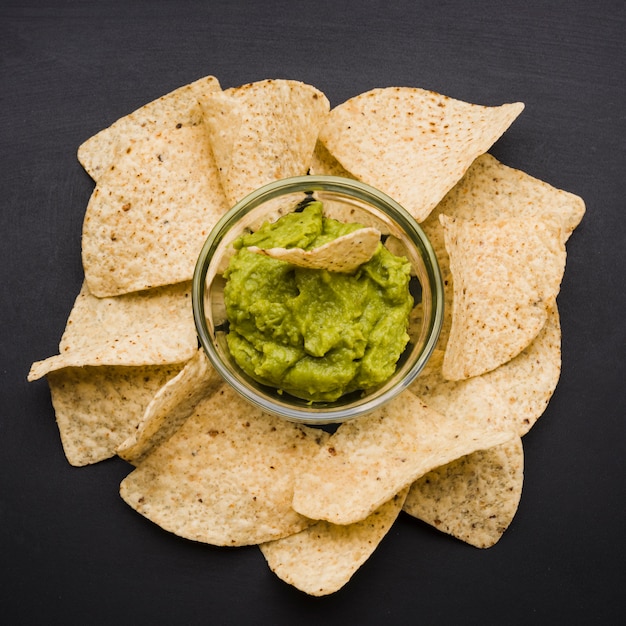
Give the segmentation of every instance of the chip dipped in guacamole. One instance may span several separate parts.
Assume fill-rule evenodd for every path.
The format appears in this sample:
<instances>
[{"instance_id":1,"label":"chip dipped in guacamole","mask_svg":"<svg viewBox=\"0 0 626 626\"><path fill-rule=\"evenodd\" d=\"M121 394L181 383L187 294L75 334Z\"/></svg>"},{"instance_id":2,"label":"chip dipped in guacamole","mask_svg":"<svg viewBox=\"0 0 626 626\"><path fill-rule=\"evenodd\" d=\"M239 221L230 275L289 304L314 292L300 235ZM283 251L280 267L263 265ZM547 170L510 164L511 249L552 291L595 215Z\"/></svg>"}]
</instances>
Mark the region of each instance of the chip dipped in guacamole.
<instances>
[{"instance_id":1,"label":"chip dipped in guacamole","mask_svg":"<svg viewBox=\"0 0 626 626\"><path fill-rule=\"evenodd\" d=\"M372 256L351 273L298 266L254 251L275 248L298 248L312 250L364 227L356 223L344 223L324 216L322 202L312 201L301 210L285 215L273 223L266 223L255 232L244 235L235 242L237 252L231 259L224 276L226 280L224 295L229 328L227 343L232 356L241 368L256 381L309 401L334 401L344 394L377 386L393 375L398 360L409 340L407 329L413 301L409 288L410 264L406 258L395 256L379 241Z\"/></svg>"}]
</instances>

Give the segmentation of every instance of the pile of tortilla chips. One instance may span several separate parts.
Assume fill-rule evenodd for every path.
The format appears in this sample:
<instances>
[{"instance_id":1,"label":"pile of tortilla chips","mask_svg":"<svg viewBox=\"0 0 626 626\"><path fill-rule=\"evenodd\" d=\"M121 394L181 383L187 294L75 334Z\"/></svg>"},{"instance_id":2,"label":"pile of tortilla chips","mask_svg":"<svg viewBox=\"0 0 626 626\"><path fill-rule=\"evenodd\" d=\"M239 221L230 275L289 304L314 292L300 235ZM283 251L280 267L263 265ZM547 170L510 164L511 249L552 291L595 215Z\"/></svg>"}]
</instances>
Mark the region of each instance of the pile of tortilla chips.
<instances>
[{"instance_id":1,"label":"pile of tortilla chips","mask_svg":"<svg viewBox=\"0 0 626 626\"><path fill-rule=\"evenodd\" d=\"M499 162L486 152L523 110L521 102L492 107L469 104L417 88L374 89L331 109L327 97L314 87L290 80L267 80L223 91L215 77L206 77L168 94L121 119L80 145L77 157L96 183L85 214L82 245L85 280L69 318L56 355L32 365L29 380L47 377L65 454L76 467L118 455L134 466L119 488L123 499L146 518L183 537L220 546L259 545L273 573L309 595L327 595L343 587L383 539L401 510L475 547L493 546L510 524L520 500L523 475L522 437L543 414L560 374L560 328L556 300L564 270L566 240L583 217L584 201ZM190 284L197 255L212 226L232 204L265 182L308 173L353 176L395 197L421 224L436 250L445 281L446 316L439 344L425 371L409 389L377 412L343 423L335 432L294 424L255 409L224 384L198 347L191 309Z\"/></svg>"}]
</instances>

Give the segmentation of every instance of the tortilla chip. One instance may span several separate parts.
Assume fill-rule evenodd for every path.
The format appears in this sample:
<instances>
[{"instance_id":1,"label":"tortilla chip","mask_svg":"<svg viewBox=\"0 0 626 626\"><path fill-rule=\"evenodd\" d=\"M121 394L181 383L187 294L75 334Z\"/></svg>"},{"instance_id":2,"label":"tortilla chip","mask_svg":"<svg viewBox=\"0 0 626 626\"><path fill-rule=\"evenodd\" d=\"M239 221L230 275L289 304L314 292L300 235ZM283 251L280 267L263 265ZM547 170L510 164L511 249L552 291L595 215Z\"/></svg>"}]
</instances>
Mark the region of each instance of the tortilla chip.
<instances>
[{"instance_id":1,"label":"tortilla chip","mask_svg":"<svg viewBox=\"0 0 626 626\"><path fill-rule=\"evenodd\" d=\"M443 352L436 350L420 375L410 386L410 390L436 411L459 419L480 420L487 426L516 433L520 437L527 433L543 413L556 387L561 370L560 331L558 311L555 307L550 310L547 322L538 335L525 350L504 365L482 375L463 380L454 381L444 378L442 371Z\"/></svg>"},{"instance_id":2,"label":"tortilla chip","mask_svg":"<svg viewBox=\"0 0 626 626\"><path fill-rule=\"evenodd\" d=\"M516 431L519 436L526 434L544 412L556 388L561 373L561 331L558 310L556 305L550 309L546 323L538 335L525 350L513 359L496 369L481 376L500 393L506 404L507 422L516 425Z\"/></svg>"},{"instance_id":3,"label":"tortilla chip","mask_svg":"<svg viewBox=\"0 0 626 626\"><path fill-rule=\"evenodd\" d=\"M447 380L442 373L443 353L437 350L432 355L427 366L411 385L410 390L434 410L456 420L483 424L485 428L499 429L517 433L519 424L509 412L509 407L503 395L498 388L487 380L485 375L458 381Z\"/></svg>"},{"instance_id":4,"label":"tortilla chip","mask_svg":"<svg viewBox=\"0 0 626 626\"><path fill-rule=\"evenodd\" d=\"M451 217L483 222L512 217L526 218L530 221L548 217L561 224L563 236L567 239L582 220L585 212L585 202L578 196L552 186L519 170L506 166L489 154L483 154L475 160L464 176L446 196L437 208L436 214L442 213Z\"/></svg>"},{"instance_id":5,"label":"tortilla chip","mask_svg":"<svg viewBox=\"0 0 626 626\"><path fill-rule=\"evenodd\" d=\"M198 254L211 229L227 209L206 131L198 111L198 120L188 125L173 125L143 137L116 156L113 162L100 177L88 204L83 226L82 256L86 280L92 293L100 297L115 295L191 280Z\"/></svg>"},{"instance_id":6,"label":"tortilla chip","mask_svg":"<svg viewBox=\"0 0 626 626\"><path fill-rule=\"evenodd\" d=\"M307 173L319 130L327 116L330 106L324 94L312 86L297 81L269 79L229 89L223 92L206 94L201 100L204 113L205 124L209 130L213 151L220 173L223 187L230 204L234 204L255 189L269 182L290 176L303 175Z\"/></svg>"},{"instance_id":7,"label":"tortilla chip","mask_svg":"<svg viewBox=\"0 0 626 626\"><path fill-rule=\"evenodd\" d=\"M128 147L145 141L158 131L176 127L177 123L188 126L199 123L201 115L198 105L199 98L204 94L221 90L219 83L215 77L207 76L173 91L145 105L133 112L121 118L108 127L85 141L78 149L78 159L88 173L97 182L113 163L118 152L124 152Z\"/></svg>"},{"instance_id":8,"label":"tortilla chip","mask_svg":"<svg viewBox=\"0 0 626 626\"><path fill-rule=\"evenodd\" d=\"M280 578L287 583L310 595L321 596L336 592L348 582L359 568L371 555L387 533L400 512L408 490L405 489L380 507L364 520L348 525L337 525L324 521L319 521L301 532L272 542L260 544L260 548L271 570Z\"/></svg>"},{"instance_id":9,"label":"tortilla chip","mask_svg":"<svg viewBox=\"0 0 626 626\"><path fill-rule=\"evenodd\" d=\"M341 273L351 273L372 257L378 246L381 234L377 229L370 227L365 227L339 237L315 248L308 250L300 248L275 248L265 249L254 246L249 246L248 250L304 268L321 269Z\"/></svg>"},{"instance_id":10,"label":"tortilla chip","mask_svg":"<svg viewBox=\"0 0 626 626\"><path fill-rule=\"evenodd\" d=\"M157 390L180 371L179 365L162 365L137 367L114 366L92 367L69 367L48 373L47 377L62 443L66 457L71 465L80 466L98 462L114 456L117 446L131 434L141 419L144 411Z\"/></svg>"},{"instance_id":11,"label":"tortilla chip","mask_svg":"<svg viewBox=\"0 0 626 626\"><path fill-rule=\"evenodd\" d=\"M137 466L155 449L174 434L182 425L202 399L217 391L224 381L210 364L203 350L199 349L196 354L175 377L170 380L155 394L134 431L116 450L116 454Z\"/></svg>"},{"instance_id":12,"label":"tortilla chip","mask_svg":"<svg viewBox=\"0 0 626 626\"><path fill-rule=\"evenodd\" d=\"M432 244L438 260L444 283L445 302L444 319L439 341L439 346L446 346L451 323L453 289L448 256L444 242L443 227L438 219L440 215L480 222L495 221L512 217L525 218L532 221L550 216L561 224L563 236L567 239L583 217L585 210L584 202L580 197L549 185L520 171L501 164L492 155L484 154L477 158L463 177L422 224L423 229Z\"/></svg>"},{"instance_id":13,"label":"tortilla chip","mask_svg":"<svg viewBox=\"0 0 626 626\"><path fill-rule=\"evenodd\" d=\"M478 449L492 447L510 439L512 434L487 427L477 419L460 420L452 416L444 416L431 409L409 391L405 391L379 410L342 424L296 480L292 505L296 511L313 519L324 520L337 524L349 524L362 520L397 493L428 471Z\"/></svg>"},{"instance_id":14,"label":"tortilla chip","mask_svg":"<svg viewBox=\"0 0 626 626\"><path fill-rule=\"evenodd\" d=\"M186 538L223 546L250 545L272 540L298 532L312 523L291 508L294 479L325 442L328 435L323 431L295 424L262 412L249 404L225 384L219 391L201 402L177 432L122 481L120 491L122 498L134 509L164 529Z\"/></svg>"},{"instance_id":15,"label":"tortilla chip","mask_svg":"<svg viewBox=\"0 0 626 626\"><path fill-rule=\"evenodd\" d=\"M310 175L330 175L354 179L354 177L341 165L321 142L317 141L311 160L309 171Z\"/></svg>"},{"instance_id":16,"label":"tortilla chip","mask_svg":"<svg viewBox=\"0 0 626 626\"><path fill-rule=\"evenodd\" d=\"M148 291L133 293L118 297L95 298L84 282L72 310L59 346L60 354L33 363L27 379L33 381L52 371L73 366L120 365L133 366L187 362L197 351L197 337L191 307L190 283L179 284Z\"/></svg>"},{"instance_id":17,"label":"tortilla chip","mask_svg":"<svg viewBox=\"0 0 626 626\"><path fill-rule=\"evenodd\" d=\"M441 216L446 246L450 260L450 269L453 279L453 300L451 328L443 364L443 373L446 378L458 380L476 376L494 369L520 353L537 335L546 322L550 308L554 305L565 267L566 252L560 226L551 220L530 220L523 218L513 218L481 223Z\"/></svg>"},{"instance_id":18,"label":"tortilla chip","mask_svg":"<svg viewBox=\"0 0 626 626\"><path fill-rule=\"evenodd\" d=\"M449 463L426 474L412 485L403 508L405 512L465 542L480 548L492 547L498 541L510 524L518 508L523 484L523 450L521 438L517 438L511 441L486 450L480 450Z\"/></svg>"},{"instance_id":19,"label":"tortilla chip","mask_svg":"<svg viewBox=\"0 0 626 626\"><path fill-rule=\"evenodd\" d=\"M462 102L433 92L415 88L394 87L377 89L358 95L331 110L328 120L320 132L319 139L331 154L352 176L385 192L406 208L419 222L423 221L451 187L460 179L476 157L487 151L523 110L523 103L506 104L496 107L486 107Z\"/></svg>"}]
</instances>

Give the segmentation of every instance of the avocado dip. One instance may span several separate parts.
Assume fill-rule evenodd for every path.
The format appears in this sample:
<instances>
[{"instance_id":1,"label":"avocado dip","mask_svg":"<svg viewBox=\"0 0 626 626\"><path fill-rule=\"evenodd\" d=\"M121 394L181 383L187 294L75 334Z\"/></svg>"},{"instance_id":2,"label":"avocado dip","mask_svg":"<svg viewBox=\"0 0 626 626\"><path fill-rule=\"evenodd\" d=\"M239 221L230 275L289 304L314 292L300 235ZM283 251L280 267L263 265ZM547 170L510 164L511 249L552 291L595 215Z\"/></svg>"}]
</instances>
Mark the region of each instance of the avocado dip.
<instances>
[{"instance_id":1,"label":"avocado dip","mask_svg":"<svg viewBox=\"0 0 626 626\"><path fill-rule=\"evenodd\" d=\"M344 223L324 216L322 202L312 201L300 211L286 214L273 223L266 222L257 231L240 237L233 243L237 250L224 274L226 281L224 294L228 324L227 344L233 358L248 375L260 383L312 402L330 402L349 392L371 388L384 382L394 373L397 362L409 339L407 328L413 300L409 290L410 264L406 258L394 256L380 241L373 256L352 274L300 267L248 250L249 246L312 249L364 226L354 223Z\"/></svg>"}]
</instances>

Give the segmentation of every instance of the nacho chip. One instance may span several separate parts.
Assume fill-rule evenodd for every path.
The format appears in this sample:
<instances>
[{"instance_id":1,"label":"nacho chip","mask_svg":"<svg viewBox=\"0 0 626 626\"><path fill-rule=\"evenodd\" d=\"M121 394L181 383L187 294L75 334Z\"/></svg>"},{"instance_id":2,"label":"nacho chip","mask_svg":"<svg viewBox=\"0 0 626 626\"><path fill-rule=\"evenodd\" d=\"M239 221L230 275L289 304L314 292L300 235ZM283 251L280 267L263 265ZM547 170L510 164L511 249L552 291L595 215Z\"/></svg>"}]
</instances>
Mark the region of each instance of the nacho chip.
<instances>
[{"instance_id":1,"label":"nacho chip","mask_svg":"<svg viewBox=\"0 0 626 626\"><path fill-rule=\"evenodd\" d=\"M427 366L411 385L410 390L434 410L452 419L483 424L485 428L499 429L517 433L519 424L509 411L509 407L501 391L487 380L485 375L458 381L448 380L442 375L443 352L437 350L432 355Z\"/></svg>"},{"instance_id":2,"label":"nacho chip","mask_svg":"<svg viewBox=\"0 0 626 626\"><path fill-rule=\"evenodd\" d=\"M446 379L442 374L443 352L436 350L420 375L410 386L410 390L433 409L446 415L451 415L460 420L478 420L491 427L514 432L520 437L527 433L543 413L557 385L561 368L560 329L558 311L555 306L550 310L547 321L538 335L525 350L511 360L494 370L468 379L455 381Z\"/></svg>"},{"instance_id":3,"label":"nacho chip","mask_svg":"<svg viewBox=\"0 0 626 626\"><path fill-rule=\"evenodd\" d=\"M476 451L432 471L418 479L411 487L403 508L405 512L465 542L480 548L492 547L501 537L510 524L518 508L523 484L523 450L521 438L517 438L511 441L489 449Z\"/></svg>"},{"instance_id":4,"label":"nacho chip","mask_svg":"<svg viewBox=\"0 0 626 626\"><path fill-rule=\"evenodd\" d=\"M337 524L349 524L362 520L394 495L432 469L479 449L492 447L510 439L512 434L487 427L478 419L462 420L440 414L428 407L410 391L406 391L379 410L342 424L296 480L292 505L296 511L313 519L324 520Z\"/></svg>"},{"instance_id":5,"label":"nacho chip","mask_svg":"<svg viewBox=\"0 0 626 626\"><path fill-rule=\"evenodd\" d=\"M566 240L580 223L585 213L585 202L578 196L552 186L519 170L506 166L489 154L483 154L474 161L464 176L446 196L437 208L437 215L442 213L451 217L483 222L512 217L525 218L530 221L545 218L551 218L562 225L562 233Z\"/></svg>"},{"instance_id":6,"label":"nacho chip","mask_svg":"<svg viewBox=\"0 0 626 626\"><path fill-rule=\"evenodd\" d=\"M557 188L517 170L504 165L487 153L476 159L463 177L422 224L423 229L432 244L438 260L445 288L444 320L439 341L439 346L445 346L449 335L452 311L452 277L450 273L448 254L445 248L443 227L439 220L439 215L481 222L494 221L515 217L533 221L550 216L561 224L563 236L567 239L583 217L585 210L584 202L580 197Z\"/></svg>"},{"instance_id":7,"label":"nacho chip","mask_svg":"<svg viewBox=\"0 0 626 626\"><path fill-rule=\"evenodd\" d=\"M47 376L53 405L64 451L70 465L79 466L95 463L114 456L116 448L134 431L151 399L160 387L179 372L181 366L175 365L134 367L119 366L85 367L69 367L49 372Z\"/></svg>"},{"instance_id":8,"label":"nacho chip","mask_svg":"<svg viewBox=\"0 0 626 626\"><path fill-rule=\"evenodd\" d=\"M223 546L250 545L272 540L300 531L310 525L310 520L295 512L291 506L294 479L325 442L328 436L324 431L294 424L255 409L225 384L220 390L200 403L178 431L148 457L122 481L120 491L122 498L135 510L163 528L185 538Z\"/></svg>"},{"instance_id":9,"label":"nacho chip","mask_svg":"<svg viewBox=\"0 0 626 626\"><path fill-rule=\"evenodd\" d=\"M502 366L485 374L481 377L500 393L506 404L507 423L516 425L516 431L519 436L526 434L544 412L556 388L561 373L561 331L558 310L555 304L550 310L546 323L538 335L525 350Z\"/></svg>"},{"instance_id":10,"label":"nacho chip","mask_svg":"<svg viewBox=\"0 0 626 626\"><path fill-rule=\"evenodd\" d=\"M320 132L319 138L335 160L353 176L385 192L401 204L419 221L423 221L451 187L460 179L476 157L488 150L523 110L523 103L505 104L495 108L470 104L422 89L397 87L375 89L352 98L331 110L328 120Z\"/></svg>"},{"instance_id":11,"label":"nacho chip","mask_svg":"<svg viewBox=\"0 0 626 626\"><path fill-rule=\"evenodd\" d=\"M223 92L206 94L201 100L204 113L205 124L209 131L214 155L219 169L224 190L231 205L262 185L286 177L306 174L321 125L326 119L330 106L324 94L312 86L297 81L269 79L229 89Z\"/></svg>"},{"instance_id":12,"label":"nacho chip","mask_svg":"<svg viewBox=\"0 0 626 626\"><path fill-rule=\"evenodd\" d=\"M221 90L219 83L215 77L207 76L173 91L145 105L133 112L121 118L80 145L78 151L78 159L88 173L96 182L106 172L116 159L116 154L125 152L128 147L148 140L154 133L181 125L186 126L197 124L201 121L201 112L198 106L198 100L204 94Z\"/></svg>"},{"instance_id":13,"label":"nacho chip","mask_svg":"<svg viewBox=\"0 0 626 626\"><path fill-rule=\"evenodd\" d=\"M268 564L280 578L311 595L327 595L344 586L381 541L401 509L478 548L495 544L512 520L520 498L523 473L522 437L543 413L560 374L560 329L556 301L565 259L564 243L585 214L583 200L501 164L485 153L521 112L522 103L483 108L419 89L401 88L377 89L353 98L330 112L327 98L315 88L295 81L266 80L221 92L217 79L206 77L147 104L86 141L78 150L78 159L96 182L83 228L83 258L86 280L71 313L56 356L33 364L29 380L47 376L65 453L72 465L85 465L118 454L137 466L119 487L123 500L147 518L182 537L227 546L259 544ZM361 179L397 198L423 224L441 261L450 312L441 335L447 351L437 351L411 388L378 412L341 425L332 437L324 431L290 423L253 408L221 381L198 346L190 308L189 283L198 253L210 229L230 205L264 183L307 172ZM309 251L293 249L260 251L295 263L345 272L362 263L343 240ZM347 222L346 211L325 201L329 215ZM366 228L348 236L348 246L369 232ZM394 250L394 237L385 237L385 245ZM288 209L279 201L277 215Z\"/></svg>"},{"instance_id":14,"label":"nacho chip","mask_svg":"<svg viewBox=\"0 0 626 626\"><path fill-rule=\"evenodd\" d=\"M247 247L249 251L257 253L301 267L316 269L325 269L329 271L341 273L351 273L372 257L378 246L381 234L378 230L372 227L365 227L337 238L315 248L308 250L300 248L273 248L265 249L254 246Z\"/></svg>"},{"instance_id":15,"label":"nacho chip","mask_svg":"<svg viewBox=\"0 0 626 626\"><path fill-rule=\"evenodd\" d=\"M319 521L301 532L272 542L260 544L260 548L271 570L280 578L287 583L310 595L321 596L336 592L346 584L360 567L374 551L387 533L400 512L408 490L408 488L392 498L363 520L349 525L337 525L324 521Z\"/></svg>"},{"instance_id":16,"label":"nacho chip","mask_svg":"<svg viewBox=\"0 0 626 626\"><path fill-rule=\"evenodd\" d=\"M443 376L452 380L464 379L492 370L516 356L535 338L545 323L559 291L565 264L565 246L559 225L549 220L530 221L524 218L513 218L481 223L441 216L453 283L452 322L443 365Z\"/></svg>"},{"instance_id":17,"label":"nacho chip","mask_svg":"<svg viewBox=\"0 0 626 626\"><path fill-rule=\"evenodd\" d=\"M115 295L191 280L198 255L209 232L227 208L210 148L207 131L199 119L188 125L177 124L156 131L117 154L112 164L103 172L89 201L83 225L82 256L86 280L92 293L100 297Z\"/></svg>"},{"instance_id":18,"label":"nacho chip","mask_svg":"<svg viewBox=\"0 0 626 626\"><path fill-rule=\"evenodd\" d=\"M330 175L354 179L354 177L341 165L321 142L317 141L311 160L309 171L310 175Z\"/></svg>"},{"instance_id":19,"label":"nacho chip","mask_svg":"<svg viewBox=\"0 0 626 626\"><path fill-rule=\"evenodd\" d=\"M59 348L60 354L32 364L28 377L29 382L38 379L52 371L68 367L107 365L151 365L184 362L191 358L197 350L197 338L191 308L190 283L184 283L147 291L107 298L97 298L92 295L87 285L84 283L72 309Z\"/></svg>"},{"instance_id":20,"label":"nacho chip","mask_svg":"<svg viewBox=\"0 0 626 626\"><path fill-rule=\"evenodd\" d=\"M224 381L210 364L203 350L199 349L196 354L175 377L168 381L155 395L146 409L141 421L129 437L115 450L120 457L138 466L144 458L176 432L202 399L217 391Z\"/></svg>"}]
</instances>

